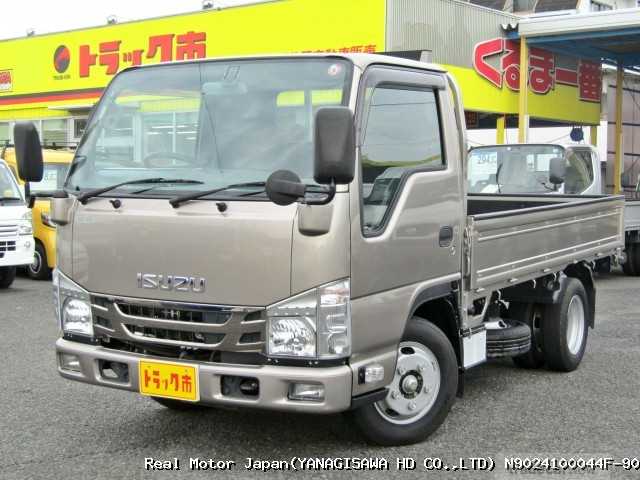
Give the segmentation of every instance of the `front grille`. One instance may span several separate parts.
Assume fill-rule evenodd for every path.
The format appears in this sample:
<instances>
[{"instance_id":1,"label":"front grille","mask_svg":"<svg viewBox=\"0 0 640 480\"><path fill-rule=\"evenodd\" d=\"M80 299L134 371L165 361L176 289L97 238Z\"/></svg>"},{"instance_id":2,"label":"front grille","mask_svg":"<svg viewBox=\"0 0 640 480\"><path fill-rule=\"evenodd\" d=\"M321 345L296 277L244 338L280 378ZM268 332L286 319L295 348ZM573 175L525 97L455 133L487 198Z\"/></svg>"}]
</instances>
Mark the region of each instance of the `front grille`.
<instances>
[{"instance_id":1,"label":"front grille","mask_svg":"<svg viewBox=\"0 0 640 480\"><path fill-rule=\"evenodd\" d=\"M175 308L159 307L126 303L116 303L119 310L126 315L155 319L159 319L221 325L227 322L231 317L231 313L225 312L193 310L182 308Z\"/></svg>"},{"instance_id":2,"label":"front grille","mask_svg":"<svg viewBox=\"0 0 640 480\"><path fill-rule=\"evenodd\" d=\"M208 351L261 353L264 349L265 337L265 322L262 309L251 307L233 307L133 299L114 298L103 296L92 296L92 303L94 318L94 329L99 339L106 340L115 339L139 346L143 349L156 348L176 348L190 351L203 349Z\"/></svg>"},{"instance_id":3,"label":"front grille","mask_svg":"<svg viewBox=\"0 0 640 480\"><path fill-rule=\"evenodd\" d=\"M0 253L15 251L16 249L16 242L14 241L4 241L0 240Z\"/></svg>"},{"instance_id":4,"label":"front grille","mask_svg":"<svg viewBox=\"0 0 640 480\"><path fill-rule=\"evenodd\" d=\"M135 336L143 337L149 339L167 340L185 343L199 343L207 345L215 345L220 344L226 335L222 333L214 333L196 332L158 328L144 327L136 325L126 324L125 327L129 332Z\"/></svg>"},{"instance_id":5,"label":"front grille","mask_svg":"<svg viewBox=\"0 0 640 480\"><path fill-rule=\"evenodd\" d=\"M18 233L18 226L15 224L0 224L0 240L4 240L2 239L17 237Z\"/></svg>"}]
</instances>

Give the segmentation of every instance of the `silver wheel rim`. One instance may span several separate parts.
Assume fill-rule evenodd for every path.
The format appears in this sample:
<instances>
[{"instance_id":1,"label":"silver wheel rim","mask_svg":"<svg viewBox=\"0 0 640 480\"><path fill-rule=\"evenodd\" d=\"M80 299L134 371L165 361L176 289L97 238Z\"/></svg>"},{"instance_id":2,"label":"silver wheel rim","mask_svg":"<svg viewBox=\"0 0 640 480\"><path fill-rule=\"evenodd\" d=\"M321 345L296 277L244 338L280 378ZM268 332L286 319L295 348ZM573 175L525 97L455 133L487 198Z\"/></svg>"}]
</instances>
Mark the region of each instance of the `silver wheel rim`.
<instances>
[{"instance_id":1,"label":"silver wheel rim","mask_svg":"<svg viewBox=\"0 0 640 480\"><path fill-rule=\"evenodd\" d=\"M437 358L429 348L417 342L402 342L399 347L397 364L394 377L389 387L389 393L385 399L375 403L375 407L379 413L386 421L396 424L410 424L420 419L430 411L436 401L440 388L440 370Z\"/></svg>"},{"instance_id":2,"label":"silver wheel rim","mask_svg":"<svg viewBox=\"0 0 640 480\"><path fill-rule=\"evenodd\" d=\"M567 346L570 353L574 355L577 355L582 346L585 329L585 319L584 304L582 300L578 295L574 295L569 304L567 315Z\"/></svg>"},{"instance_id":3,"label":"silver wheel rim","mask_svg":"<svg viewBox=\"0 0 640 480\"><path fill-rule=\"evenodd\" d=\"M37 274L39 273L42 263L42 259L41 256L37 250L34 253L34 259L33 263L29 265L29 269L30 269L32 273Z\"/></svg>"}]
</instances>

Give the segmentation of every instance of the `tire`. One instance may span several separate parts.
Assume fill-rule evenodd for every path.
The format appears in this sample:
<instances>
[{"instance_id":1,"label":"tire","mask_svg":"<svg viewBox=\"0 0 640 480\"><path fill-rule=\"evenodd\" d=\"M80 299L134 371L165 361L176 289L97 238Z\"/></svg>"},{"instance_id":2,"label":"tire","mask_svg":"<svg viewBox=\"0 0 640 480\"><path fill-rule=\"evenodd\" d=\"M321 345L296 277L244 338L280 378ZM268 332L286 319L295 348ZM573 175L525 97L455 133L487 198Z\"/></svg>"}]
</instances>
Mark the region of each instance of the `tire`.
<instances>
[{"instance_id":1,"label":"tire","mask_svg":"<svg viewBox=\"0 0 640 480\"><path fill-rule=\"evenodd\" d=\"M0 267L0 289L5 289L9 288L15 279L16 273L16 267Z\"/></svg>"},{"instance_id":2,"label":"tire","mask_svg":"<svg viewBox=\"0 0 640 480\"><path fill-rule=\"evenodd\" d=\"M527 353L513 357L513 361L516 366L527 369L536 369L540 368L545 364L545 360L543 350L542 333L541 326L544 309L542 305L531 303L511 302L509 308L508 313L510 318L521 321L529 327L531 332L531 349Z\"/></svg>"},{"instance_id":3,"label":"tire","mask_svg":"<svg viewBox=\"0 0 640 480\"><path fill-rule=\"evenodd\" d=\"M438 429L448 414L455 400L458 383L458 365L456 355L450 340L438 327L421 318L413 317L408 324L399 348L397 368L386 398L373 404L366 405L350 413L351 418L367 441L379 445L388 446L412 444L423 440ZM404 409L406 416L391 408L393 406ZM411 403L416 409L415 413L410 413Z\"/></svg>"},{"instance_id":4,"label":"tire","mask_svg":"<svg viewBox=\"0 0 640 480\"><path fill-rule=\"evenodd\" d=\"M174 411L191 411L200 410L204 408L201 404L192 402L171 399L160 397L149 397L153 400L164 407Z\"/></svg>"},{"instance_id":5,"label":"tire","mask_svg":"<svg viewBox=\"0 0 640 480\"><path fill-rule=\"evenodd\" d=\"M40 242L36 242L34 256L34 263L28 265L26 269L29 277L36 280L46 280L51 278L51 270L48 266L46 251Z\"/></svg>"},{"instance_id":6,"label":"tire","mask_svg":"<svg viewBox=\"0 0 640 480\"><path fill-rule=\"evenodd\" d=\"M632 256L634 275L636 276L640 276L640 244L636 243L634 243L633 254L633 258Z\"/></svg>"},{"instance_id":7,"label":"tire","mask_svg":"<svg viewBox=\"0 0 640 480\"><path fill-rule=\"evenodd\" d=\"M626 261L622 266L624 274L631 276L636 276L640 275L640 249L636 243L630 243L625 247L626 253Z\"/></svg>"},{"instance_id":8,"label":"tire","mask_svg":"<svg viewBox=\"0 0 640 480\"><path fill-rule=\"evenodd\" d=\"M523 322L508 318L506 319L503 318L485 323L486 329L486 350L488 359L494 359L508 357L512 357L529 351L531 343L531 329Z\"/></svg>"},{"instance_id":9,"label":"tire","mask_svg":"<svg viewBox=\"0 0 640 480\"><path fill-rule=\"evenodd\" d=\"M548 305L545 311L542 321L542 340L544 355L548 367L553 370L568 372L575 370L579 365L583 357L586 348L590 318L589 302L584 287L580 281L574 278L568 278L560 302L556 304Z\"/></svg>"}]
</instances>

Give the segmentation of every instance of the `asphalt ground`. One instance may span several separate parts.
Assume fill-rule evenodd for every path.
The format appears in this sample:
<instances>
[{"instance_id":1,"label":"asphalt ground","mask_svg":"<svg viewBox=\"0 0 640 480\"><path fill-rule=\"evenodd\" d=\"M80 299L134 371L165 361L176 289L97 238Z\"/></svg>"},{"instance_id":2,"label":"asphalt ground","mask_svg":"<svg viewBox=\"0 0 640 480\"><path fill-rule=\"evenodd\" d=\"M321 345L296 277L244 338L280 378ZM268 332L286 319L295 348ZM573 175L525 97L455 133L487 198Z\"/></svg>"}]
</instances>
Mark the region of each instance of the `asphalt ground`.
<instances>
[{"instance_id":1,"label":"asphalt ground","mask_svg":"<svg viewBox=\"0 0 640 480\"><path fill-rule=\"evenodd\" d=\"M608 457L620 462L625 457L640 458L640 280L615 273L598 278L596 329L589 332L589 344L580 369L568 374L517 369L507 360L481 366L468 373L464 397L459 399L442 427L428 441L412 446L388 448L366 445L342 415L323 417L255 411L212 410L174 413L139 395L62 380L56 372L54 344L58 331L53 317L50 283L18 278L11 289L0 292L0 479L233 478L496 478L640 478L640 471L626 471L620 467L581 474L566 472L550 474L520 472L521 476L504 471L505 458L518 457L593 458ZM352 470L326 471L246 470L247 458L266 462L294 458L385 458L389 463L388 471ZM494 472L425 470L424 458L436 459L428 466L438 466L438 458L448 465L459 465L462 457L469 467L471 457L483 457L496 463ZM189 470L189 458L211 459L237 462L230 470ZM160 460L179 459L181 471L145 471L145 457ZM398 470L397 458L414 458L416 470Z\"/></svg>"}]
</instances>

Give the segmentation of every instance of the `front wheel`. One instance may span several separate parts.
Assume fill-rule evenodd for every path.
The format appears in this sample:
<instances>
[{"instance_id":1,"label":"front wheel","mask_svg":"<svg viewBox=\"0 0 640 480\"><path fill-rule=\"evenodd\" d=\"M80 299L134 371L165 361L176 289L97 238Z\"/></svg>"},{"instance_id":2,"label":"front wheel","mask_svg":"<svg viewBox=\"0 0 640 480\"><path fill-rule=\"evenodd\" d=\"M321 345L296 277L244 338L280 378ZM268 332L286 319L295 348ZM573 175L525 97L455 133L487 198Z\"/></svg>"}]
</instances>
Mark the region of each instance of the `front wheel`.
<instances>
[{"instance_id":1,"label":"front wheel","mask_svg":"<svg viewBox=\"0 0 640 480\"><path fill-rule=\"evenodd\" d=\"M403 339L399 346L395 375L388 389L388 394L386 398L373 404L367 405L352 412L353 419L365 438L372 443L386 446L411 444L424 440L443 423L455 400L458 383L458 365L455 352L450 341L440 329L422 318L414 317L408 325Z\"/></svg>"},{"instance_id":2,"label":"front wheel","mask_svg":"<svg viewBox=\"0 0 640 480\"><path fill-rule=\"evenodd\" d=\"M36 241L33 263L27 266L27 273L30 278L37 280L45 280L51 278L51 270L48 266L48 262L46 252L43 245Z\"/></svg>"},{"instance_id":3,"label":"front wheel","mask_svg":"<svg viewBox=\"0 0 640 480\"><path fill-rule=\"evenodd\" d=\"M16 273L16 267L0 267L0 289L5 289L9 288L15 279Z\"/></svg>"}]
</instances>

